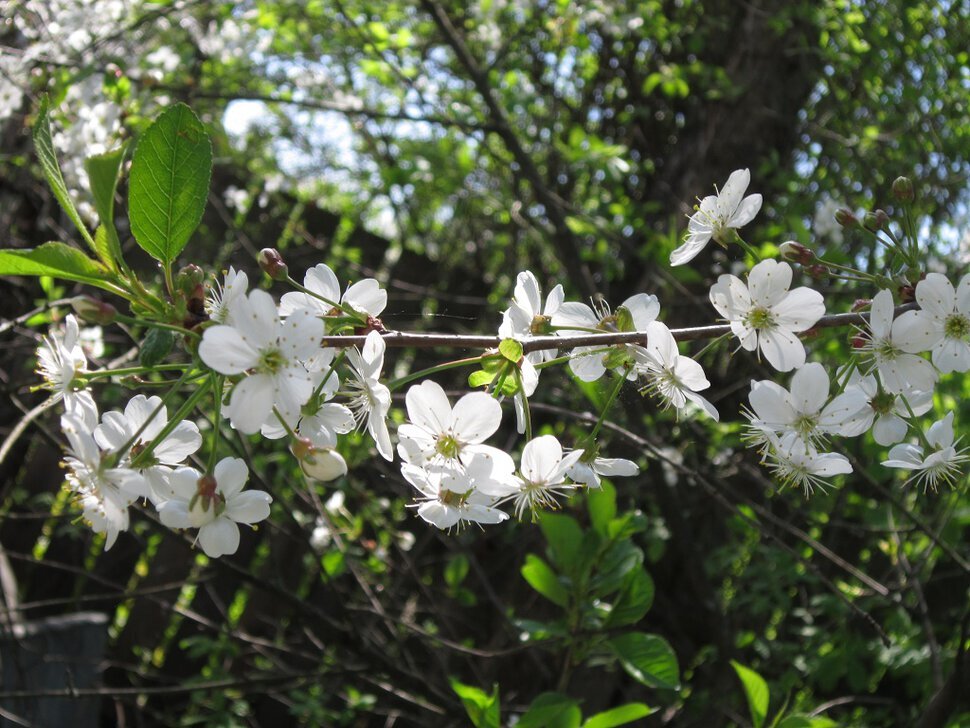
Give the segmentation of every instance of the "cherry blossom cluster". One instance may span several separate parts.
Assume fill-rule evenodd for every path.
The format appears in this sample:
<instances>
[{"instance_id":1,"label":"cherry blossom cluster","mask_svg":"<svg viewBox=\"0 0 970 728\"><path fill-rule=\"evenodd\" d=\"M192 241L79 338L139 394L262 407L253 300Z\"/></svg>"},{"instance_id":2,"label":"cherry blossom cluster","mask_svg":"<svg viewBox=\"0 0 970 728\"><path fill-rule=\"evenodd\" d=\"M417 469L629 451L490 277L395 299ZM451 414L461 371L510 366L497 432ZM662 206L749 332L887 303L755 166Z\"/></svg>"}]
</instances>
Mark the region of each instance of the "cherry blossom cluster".
<instances>
[{"instance_id":1,"label":"cherry blossom cluster","mask_svg":"<svg viewBox=\"0 0 970 728\"><path fill-rule=\"evenodd\" d=\"M387 332L380 318L389 298L374 278L344 286L326 264L308 270L301 285L292 279L279 253L268 248L259 255L263 272L294 287L277 302L268 291L251 287L247 273L230 268L221 281L204 287L201 269L185 270L197 321L186 331L193 358L166 397L135 395L122 410L100 414L88 384L115 375L112 370L90 370L77 320L71 315L45 338L38 351L38 368L53 401L63 404L62 426L68 441L66 481L86 519L110 547L129 523L129 508L138 501L154 507L162 525L195 532L199 547L211 557L234 553L239 543L239 524L254 524L270 516L270 494L244 488L249 473L243 460L217 457L224 428L286 442L308 479L329 482L348 473L339 438L355 431L366 432L382 459L400 458L402 476L415 490L414 508L420 518L444 530L535 515L579 488L598 488L603 477L636 476L639 467L630 460L601 457L597 434L622 386L630 385L681 415L699 412L717 421L720 414L701 393L711 386L700 363L681 352L675 333L659 320L661 306L656 296L639 292L612 309L605 301L569 302L559 284L544 297L534 273L521 271L498 329L499 348L390 382L383 379ZM827 478L853 472L849 459L833 447L833 438L858 436L871 431L875 442L890 449L883 466L908 470L924 490L955 483L968 456L954 432L952 412L924 431L911 421L932 410L934 389L941 374L970 370L970 274L955 288L945 276L931 272L911 289L916 305L897 311L890 288L879 289L854 337L852 361L833 372L808 357L802 338L827 312L822 294L806 286L793 288L794 271L789 262L768 258L755 263L745 279L724 273L710 289L710 303L728 325L718 344L732 336L775 370L792 373L789 388L768 379L751 382L745 439L782 484L801 487L806 495L827 485ZM580 382L594 382L609 374L614 388L593 430L577 441L565 444L549 433L534 437L529 403L544 369L565 363ZM719 193L703 199L691 219L684 244L671 254L676 266L693 259L711 240L756 254L737 231L760 211L761 195L747 195L750 172L738 169ZM427 378L409 388L403 397L408 421L397 428L395 446L388 424L393 389L436 372L473 363L482 368L468 376L473 390L453 401L439 384ZM527 439L517 456L487 441L501 430L504 402L511 398L517 431ZM204 397L213 407L208 463L198 460L203 437L193 417ZM805 247L789 242L781 252L804 264L815 257ZM170 419L169 407L190 381L197 385ZM903 442L912 431L918 442Z\"/></svg>"}]
</instances>

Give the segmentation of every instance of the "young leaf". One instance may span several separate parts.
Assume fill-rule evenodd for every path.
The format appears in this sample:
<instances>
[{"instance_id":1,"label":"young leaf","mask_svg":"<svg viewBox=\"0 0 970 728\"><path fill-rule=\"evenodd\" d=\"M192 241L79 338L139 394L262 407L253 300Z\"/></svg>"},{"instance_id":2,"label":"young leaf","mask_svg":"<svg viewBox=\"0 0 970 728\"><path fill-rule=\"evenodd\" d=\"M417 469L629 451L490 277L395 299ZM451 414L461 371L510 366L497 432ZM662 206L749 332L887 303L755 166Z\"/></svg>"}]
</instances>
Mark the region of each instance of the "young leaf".
<instances>
[{"instance_id":1,"label":"young leaf","mask_svg":"<svg viewBox=\"0 0 970 728\"><path fill-rule=\"evenodd\" d=\"M99 232L103 230L103 242L99 239L99 233L95 237L96 242L95 251L104 263L114 269L118 269L118 264L122 259L120 244L114 222L114 198L127 146L124 145L118 149L86 159L84 165L89 179L89 183L101 224Z\"/></svg>"},{"instance_id":2,"label":"young leaf","mask_svg":"<svg viewBox=\"0 0 970 728\"><path fill-rule=\"evenodd\" d=\"M567 696L556 693L543 693L534 700L527 711L516 724L517 728L579 728L582 715L577 701Z\"/></svg>"},{"instance_id":3,"label":"young leaf","mask_svg":"<svg viewBox=\"0 0 970 728\"><path fill-rule=\"evenodd\" d=\"M521 343L513 339L504 339L500 342L499 351L505 359L513 363L518 363L523 355L523 349Z\"/></svg>"},{"instance_id":4,"label":"young leaf","mask_svg":"<svg viewBox=\"0 0 970 728\"><path fill-rule=\"evenodd\" d=\"M49 116L49 99L46 95L41 98L37 119L32 132L35 148L45 176L53 194L71 221L77 228L88 245L94 248L94 241L81 218L69 194L58 163L52 140L52 135Z\"/></svg>"},{"instance_id":5,"label":"young leaf","mask_svg":"<svg viewBox=\"0 0 970 728\"><path fill-rule=\"evenodd\" d=\"M615 601L606 621L607 626L614 627L635 624L647 613L652 605L655 589L651 576L641 568L630 572L624 580L618 597Z\"/></svg>"},{"instance_id":6,"label":"young leaf","mask_svg":"<svg viewBox=\"0 0 970 728\"><path fill-rule=\"evenodd\" d=\"M743 685L752 718L753 728L761 728L766 718L769 705L770 695L766 681L755 671L732 660L731 663Z\"/></svg>"},{"instance_id":7,"label":"young leaf","mask_svg":"<svg viewBox=\"0 0 970 728\"><path fill-rule=\"evenodd\" d=\"M166 329L153 328L148 331L140 346L139 361L144 367L152 367L162 362L170 354L175 341L174 333Z\"/></svg>"},{"instance_id":8,"label":"young leaf","mask_svg":"<svg viewBox=\"0 0 970 728\"><path fill-rule=\"evenodd\" d=\"M616 504L616 492L612 485L603 482L599 490L589 490L587 494L587 507L590 517L591 524L602 534L606 535L609 522L616 516L617 509Z\"/></svg>"},{"instance_id":9,"label":"young leaf","mask_svg":"<svg viewBox=\"0 0 970 728\"><path fill-rule=\"evenodd\" d=\"M642 703L629 703L592 716L583 723L582 728L613 728L627 724L652 714L655 710Z\"/></svg>"},{"instance_id":10,"label":"young leaf","mask_svg":"<svg viewBox=\"0 0 970 728\"><path fill-rule=\"evenodd\" d=\"M500 710L498 685L493 686L492 693L488 694L476 687L467 685L452 678L451 683L452 689L460 698L471 721L475 728L499 728L500 722Z\"/></svg>"},{"instance_id":11,"label":"young leaf","mask_svg":"<svg viewBox=\"0 0 970 728\"><path fill-rule=\"evenodd\" d=\"M48 242L34 249L8 249L0 250L0 275L46 276L85 283L114 291L108 280L111 276L110 272L99 263L86 255L81 251L62 242Z\"/></svg>"},{"instance_id":12,"label":"young leaf","mask_svg":"<svg viewBox=\"0 0 970 728\"><path fill-rule=\"evenodd\" d=\"M627 673L639 682L650 687L679 690L679 669L676 657L670 645L659 636L637 632L629 632L610 639L608 643Z\"/></svg>"},{"instance_id":13,"label":"young leaf","mask_svg":"<svg viewBox=\"0 0 970 728\"><path fill-rule=\"evenodd\" d=\"M139 140L132 162L129 185L129 214L132 231L137 243L152 256L165 264L171 263L183 249L200 221L205 207L212 167L212 147L204 126L185 104L175 104L160 115Z\"/></svg>"},{"instance_id":14,"label":"young leaf","mask_svg":"<svg viewBox=\"0 0 970 728\"><path fill-rule=\"evenodd\" d=\"M540 594L559 606L566 607L568 603L568 593L559 581L555 573L544 560L533 554L528 554L521 570L522 577Z\"/></svg>"}]
</instances>

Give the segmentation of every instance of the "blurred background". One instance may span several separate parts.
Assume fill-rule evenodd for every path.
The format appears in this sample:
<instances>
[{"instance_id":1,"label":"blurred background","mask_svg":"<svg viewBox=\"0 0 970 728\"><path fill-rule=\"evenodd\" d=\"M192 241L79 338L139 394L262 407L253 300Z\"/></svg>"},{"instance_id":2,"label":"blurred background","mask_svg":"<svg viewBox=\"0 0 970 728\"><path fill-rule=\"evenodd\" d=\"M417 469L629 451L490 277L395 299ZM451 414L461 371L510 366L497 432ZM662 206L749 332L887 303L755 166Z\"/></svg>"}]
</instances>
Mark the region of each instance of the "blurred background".
<instances>
[{"instance_id":1,"label":"blurred background","mask_svg":"<svg viewBox=\"0 0 970 728\"><path fill-rule=\"evenodd\" d=\"M136 137L168 103L185 102L208 124L216 165L203 224L179 259L216 275L231 264L259 281L255 252L267 246L280 248L294 277L324 261L346 282L374 276L390 291L383 322L390 330L495 333L519 270L533 270L545 290L562 282L571 301L603 296L615 305L639 291L657 295L670 328L715 322L706 292L719 273L745 271L751 261L712 245L686 267L668 266L695 203L745 167L765 205L743 236L768 256L790 238L845 263L879 264L871 236L835 224L834 210L895 210L889 186L899 174L912 178L929 268L960 275L969 260L970 6L967 2L734 0L609 2L276 0L0 0L0 245L17 248L78 238L45 185L29 130L41 94L51 94L56 145L68 188L93 217L82 160ZM680 689L637 682L601 649L612 628L594 617L606 596L590 586L566 610L538 594L520 573L529 553L557 561L545 528L526 522L444 535L414 517L409 484L360 436L347 443L348 477L308 490L289 454L252 439L241 442L257 486L274 494L273 516L231 557L212 562L143 513L109 552L81 522L62 486L57 413L41 410L32 352L78 288L60 281L4 279L0 299L0 573L2 581L0 724L57 725L43 716L74 710L76 725L468 725L470 719L450 680L500 694L504 726L545 691L570 697L586 716L631 701L657 709L641 725L757 726L731 659L760 672L770 692L769 719L782 709L812 717L785 725L970 726L969 510L964 488L924 496L876 466L885 451L867 440L847 443L857 473L827 493L780 492L738 439L749 380L771 376L752 357L722 348L701 357L722 422L677 419L631 387L624 389L601 438L604 455L637 460L642 473L607 485L626 555L649 575L652 605L628 625L664 638L678 658ZM575 442L590 428L611 384L583 385L559 370L545 373L532 410L537 429ZM90 357L102 364L129 357L138 335L115 326L91 337ZM396 377L463 352L400 350L388 356L386 375ZM861 292L838 281L805 279L835 311L846 311ZM16 677L39 652L65 656L46 688ZM844 360L852 330L834 330L810 342L820 359ZM562 510L584 531L594 528L599 507L578 494ZM937 402L967 422L966 386L957 382ZM152 264L131 242L121 201L117 222L130 259L154 276ZM120 406L131 393L117 387L97 392L102 410ZM468 388L462 372L435 378L455 394ZM509 412L495 445L517 447ZM72 700L49 699L79 685Z\"/></svg>"}]
</instances>

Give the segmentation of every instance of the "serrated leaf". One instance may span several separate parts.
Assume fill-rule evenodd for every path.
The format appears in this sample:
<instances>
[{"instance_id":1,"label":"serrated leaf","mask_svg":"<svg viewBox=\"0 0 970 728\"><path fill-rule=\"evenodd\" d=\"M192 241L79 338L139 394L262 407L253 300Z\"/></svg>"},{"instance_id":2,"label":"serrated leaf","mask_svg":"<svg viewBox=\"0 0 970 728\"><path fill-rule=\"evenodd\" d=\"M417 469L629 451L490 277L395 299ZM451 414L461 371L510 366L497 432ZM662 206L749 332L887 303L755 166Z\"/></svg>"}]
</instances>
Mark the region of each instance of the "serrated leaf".
<instances>
[{"instance_id":1,"label":"serrated leaf","mask_svg":"<svg viewBox=\"0 0 970 728\"><path fill-rule=\"evenodd\" d=\"M612 728L630 723L651 714L656 711L643 703L630 703L593 715L583 723L582 728Z\"/></svg>"},{"instance_id":2,"label":"serrated leaf","mask_svg":"<svg viewBox=\"0 0 970 728\"><path fill-rule=\"evenodd\" d=\"M533 589L554 603L562 607L566 607L568 603L568 593L558 579L557 575L546 562L534 554L527 554L525 563L521 569L521 574Z\"/></svg>"},{"instance_id":3,"label":"serrated leaf","mask_svg":"<svg viewBox=\"0 0 970 728\"><path fill-rule=\"evenodd\" d=\"M650 687L665 689L679 689L679 669L675 653L667 642L659 636L637 632L629 632L610 639L608 643L625 671L639 682Z\"/></svg>"},{"instance_id":4,"label":"serrated leaf","mask_svg":"<svg viewBox=\"0 0 970 728\"><path fill-rule=\"evenodd\" d=\"M769 689L765 680L755 671L742 665L732 659L731 664L740 679L745 692L754 728L761 728L766 718L768 710L770 697Z\"/></svg>"},{"instance_id":5,"label":"serrated leaf","mask_svg":"<svg viewBox=\"0 0 970 728\"><path fill-rule=\"evenodd\" d=\"M500 714L499 691L498 684L494 685L490 694L485 692L479 688L461 683L453 678L450 682L453 690L461 700L470 719L475 728L499 728L500 722Z\"/></svg>"},{"instance_id":6,"label":"serrated leaf","mask_svg":"<svg viewBox=\"0 0 970 728\"><path fill-rule=\"evenodd\" d=\"M521 359L523 355L523 351L521 343L513 339L503 339L499 345L499 351L505 359L513 363L518 363Z\"/></svg>"},{"instance_id":7,"label":"serrated leaf","mask_svg":"<svg viewBox=\"0 0 970 728\"><path fill-rule=\"evenodd\" d=\"M532 703L526 713L522 715L516 726L520 728L579 728L582 717L577 701L564 695L556 693L544 693L537 697Z\"/></svg>"},{"instance_id":8,"label":"serrated leaf","mask_svg":"<svg viewBox=\"0 0 970 728\"><path fill-rule=\"evenodd\" d=\"M45 95L41 98L36 122L32 131L32 135L36 152L46 179L56 199L89 246L94 247L94 241L81 218L68 192L57 158L53 145L49 114L49 97Z\"/></svg>"},{"instance_id":9,"label":"serrated leaf","mask_svg":"<svg viewBox=\"0 0 970 728\"><path fill-rule=\"evenodd\" d=\"M109 281L111 274L104 266L86 255L81 251L62 242L48 242L34 249L13 250L9 249L0 250L0 275L48 276L85 283L110 290L114 290Z\"/></svg>"},{"instance_id":10,"label":"serrated leaf","mask_svg":"<svg viewBox=\"0 0 970 728\"><path fill-rule=\"evenodd\" d=\"M139 140L132 162L129 185L129 214L132 231L137 243L154 258L166 264L171 263L184 248L202 218L208 193L212 164L212 147L204 126L185 104L175 104L160 115Z\"/></svg>"},{"instance_id":11,"label":"serrated leaf","mask_svg":"<svg viewBox=\"0 0 970 728\"><path fill-rule=\"evenodd\" d=\"M90 157L84 163L95 205L101 224L95 236L95 250L102 262L116 270L122 259L120 244L114 222L114 209L115 195L127 146L127 145L107 153Z\"/></svg>"}]
</instances>

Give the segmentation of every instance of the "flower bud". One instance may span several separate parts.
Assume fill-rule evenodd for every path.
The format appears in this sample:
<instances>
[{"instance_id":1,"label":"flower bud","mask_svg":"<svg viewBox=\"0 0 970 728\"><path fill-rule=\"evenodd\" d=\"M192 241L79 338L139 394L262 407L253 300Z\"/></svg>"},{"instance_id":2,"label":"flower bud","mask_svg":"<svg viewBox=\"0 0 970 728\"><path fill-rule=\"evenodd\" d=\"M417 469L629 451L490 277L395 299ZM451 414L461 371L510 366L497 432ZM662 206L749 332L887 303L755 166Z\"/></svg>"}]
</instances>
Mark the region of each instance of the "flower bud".
<instances>
[{"instance_id":1,"label":"flower bud","mask_svg":"<svg viewBox=\"0 0 970 728\"><path fill-rule=\"evenodd\" d=\"M178 273L175 280L176 288L189 298L199 285L201 286L205 278L205 273L198 265L192 264L188 264L181 269Z\"/></svg>"},{"instance_id":2,"label":"flower bud","mask_svg":"<svg viewBox=\"0 0 970 728\"><path fill-rule=\"evenodd\" d=\"M863 224L864 228L871 232L876 232L883 229L888 224L889 220L888 214L883 209L878 209L866 214Z\"/></svg>"},{"instance_id":3,"label":"flower bud","mask_svg":"<svg viewBox=\"0 0 970 728\"><path fill-rule=\"evenodd\" d=\"M310 478L321 481L332 481L346 474L348 470L346 463L342 456L334 449L325 447L316 447L308 438L298 438L291 447L291 451L297 458L303 472Z\"/></svg>"},{"instance_id":4,"label":"flower bud","mask_svg":"<svg viewBox=\"0 0 970 728\"><path fill-rule=\"evenodd\" d=\"M806 268L806 272L813 278L820 279L827 275L828 270L826 266L822 264L814 264Z\"/></svg>"},{"instance_id":5,"label":"flower bud","mask_svg":"<svg viewBox=\"0 0 970 728\"><path fill-rule=\"evenodd\" d=\"M114 306L106 302L98 300L90 296L84 295L75 297L71 301L71 305L77 316L81 318L85 322L98 325L107 325L113 322L118 312Z\"/></svg>"},{"instance_id":6,"label":"flower bud","mask_svg":"<svg viewBox=\"0 0 970 728\"><path fill-rule=\"evenodd\" d=\"M779 252L784 259L804 265L808 265L814 257L813 251L801 244L795 241L785 241L779 248Z\"/></svg>"},{"instance_id":7,"label":"flower bud","mask_svg":"<svg viewBox=\"0 0 970 728\"><path fill-rule=\"evenodd\" d=\"M853 228L858 226L859 222L855 215L849 210L844 208L840 208L835 213L835 219L838 224L844 228Z\"/></svg>"},{"instance_id":8,"label":"flower bud","mask_svg":"<svg viewBox=\"0 0 970 728\"><path fill-rule=\"evenodd\" d=\"M269 277L275 280L285 280L288 276L288 268L279 251L273 248L264 248L259 252L257 260L260 267Z\"/></svg>"},{"instance_id":9,"label":"flower bud","mask_svg":"<svg viewBox=\"0 0 970 728\"><path fill-rule=\"evenodd\" d=\"M914 186L911 180L904 176L900 176L892 183L892 194L897 201L903 203L912 202L915 198Z\"/></svg>"}]
</instances>

